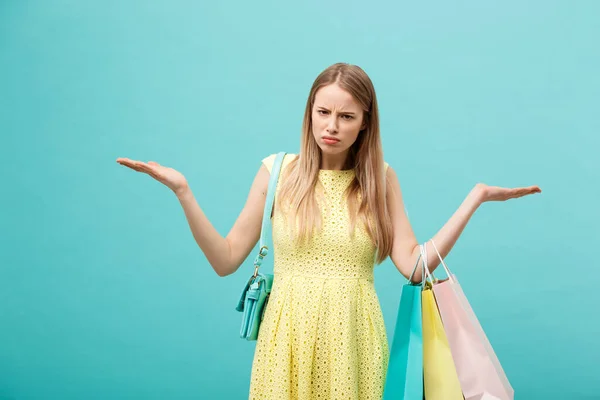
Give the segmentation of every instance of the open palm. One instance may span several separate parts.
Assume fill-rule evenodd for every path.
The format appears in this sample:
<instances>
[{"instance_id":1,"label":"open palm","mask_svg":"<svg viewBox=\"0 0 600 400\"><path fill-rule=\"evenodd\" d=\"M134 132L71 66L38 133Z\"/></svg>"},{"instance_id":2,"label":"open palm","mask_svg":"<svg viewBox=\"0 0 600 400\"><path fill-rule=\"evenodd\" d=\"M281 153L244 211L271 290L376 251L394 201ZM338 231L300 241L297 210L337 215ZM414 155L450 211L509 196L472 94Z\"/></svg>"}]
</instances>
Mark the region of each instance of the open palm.
<instances>
[{"instance_id":1,"label":"open palm","mask_svg":"<svg viewBox=\"0 0 600 400\"><path fill-rule=\"evenodd\" d=\"M495 186L489 186L480 182L476 187L481 197L482 202L493 201L505 201L510 199L517 198L537 193L541 193L541 189L537 186L533 186L513 188L507 188Z\"/></svg>"},{"instance_id":2,"label":"open palm","mask_svg":"<svg viewBox=\"0 0 600 400\"><path fill-rule=\"evenodd\" d=\"M123 158L117 158L116 162L139 172L146 173L156 180L164 184L176 193L187 186L187 181L183 174L172 168L160 165L160 164L153 161L145 162Z\"/></svg>"}]
</instances>

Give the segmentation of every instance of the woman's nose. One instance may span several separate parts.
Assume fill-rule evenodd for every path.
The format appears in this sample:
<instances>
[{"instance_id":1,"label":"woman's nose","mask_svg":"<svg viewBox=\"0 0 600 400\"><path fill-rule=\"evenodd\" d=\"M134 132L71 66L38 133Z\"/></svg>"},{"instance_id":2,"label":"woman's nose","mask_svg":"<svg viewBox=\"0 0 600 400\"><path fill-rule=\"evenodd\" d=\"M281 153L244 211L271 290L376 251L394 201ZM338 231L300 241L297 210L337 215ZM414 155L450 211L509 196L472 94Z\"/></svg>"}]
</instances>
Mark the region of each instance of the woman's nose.
<instances>
[{"instance_id":1,"label":"woman's nose","mask_svg":"<svg viewBox=\"0 0 600 400\"><path fill-rule=\"evenodd\" d=\"M337 131L337 125L336 118L332 117L331 117L328 122L327 127L327 131L330 133L336 133Z\"/></svg>"}]
</instances>

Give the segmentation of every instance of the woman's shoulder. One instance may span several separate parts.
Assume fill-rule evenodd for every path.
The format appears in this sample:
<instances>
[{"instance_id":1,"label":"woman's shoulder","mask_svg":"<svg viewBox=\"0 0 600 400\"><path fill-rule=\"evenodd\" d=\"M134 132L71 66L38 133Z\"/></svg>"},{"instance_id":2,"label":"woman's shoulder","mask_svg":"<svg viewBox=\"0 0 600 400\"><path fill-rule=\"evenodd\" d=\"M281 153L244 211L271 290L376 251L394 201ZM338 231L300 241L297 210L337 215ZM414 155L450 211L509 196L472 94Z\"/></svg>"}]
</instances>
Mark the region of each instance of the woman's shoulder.
<instances>
[{"instance_id":1,"label":"woman's shoulder","mask_svg":"<svg viewBox=\"0 0 600 400\"><path fill-rule=\"evenodd\" d=\"M271 154L266 157L262 159L262 164L264 164L269 172L270 174L274 163L277 153L273 153L275 154ZM282 165L282 169L286 167L290 162L296 158L297 154L291 153L286 153L285 157L284 157Z\"/></svg>"}]
</instances>

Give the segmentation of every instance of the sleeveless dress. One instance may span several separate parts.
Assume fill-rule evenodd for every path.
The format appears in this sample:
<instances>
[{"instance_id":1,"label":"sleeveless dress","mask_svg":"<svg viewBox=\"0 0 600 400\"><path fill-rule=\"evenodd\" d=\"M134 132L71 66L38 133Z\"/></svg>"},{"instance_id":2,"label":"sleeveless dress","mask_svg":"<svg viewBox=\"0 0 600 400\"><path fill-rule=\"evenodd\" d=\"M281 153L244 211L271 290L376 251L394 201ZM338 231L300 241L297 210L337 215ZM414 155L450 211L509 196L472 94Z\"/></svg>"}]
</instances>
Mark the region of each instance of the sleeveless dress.
<instances>
[{"instance_id":1,"label":"sleeveless dress","mask_svg":"<svg viewBox=\"0 0 600 400\"><path fill-rule=\"evenodd\" d=\"M284 216L275 209L272 222L274 277L272 290L257 339L252 367L249 400L267 399L272 400L346 399L355 400L378 400L382 398L389 353L387 336L379 301L374 286L375 247L362 225L357 223L354 238L348 234L349 215L342 195L354 177L354 170L320 170L319 175L326 201L319 203L323 220L323 230L315 232L309 243L299 248L293 241ZM261 160L270 172L276 155L273 154ZM295 156L287 153L282 164L282 172ZM263 272L269 272L269 263L263 266ZM279 179L276 196L283 182Z\"/></svg>"}]
</instances>

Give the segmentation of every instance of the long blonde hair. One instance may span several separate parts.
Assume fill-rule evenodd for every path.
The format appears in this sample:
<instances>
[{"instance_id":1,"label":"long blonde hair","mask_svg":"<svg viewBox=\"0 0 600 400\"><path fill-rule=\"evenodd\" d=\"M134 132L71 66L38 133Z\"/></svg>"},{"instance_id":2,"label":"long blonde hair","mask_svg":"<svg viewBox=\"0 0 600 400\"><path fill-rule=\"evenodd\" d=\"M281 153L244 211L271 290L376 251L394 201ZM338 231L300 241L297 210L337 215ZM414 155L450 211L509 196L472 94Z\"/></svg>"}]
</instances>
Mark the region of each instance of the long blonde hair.
<instances>
[{"instance_id":1,"label":"long blonde hair","mask_svg":"<svg viewBox=\"0 0 600 400\"><path fill-rule=\"evenodd\" d=\"M393 233L386 200L386 181L383 154L380 136L378 108L374 87L369 77L360 67L344 63L336 63L321 72L312 85L307 102L303 121L300 153L282 172L282 186L278 195L277 206L288 214L288 220L296 230L295 238L298 244L306 243L315 228L322 229L322 216L316 200L317 187L320 183L318 178L321 162L321 151L312 134L312 111L316 93L320 88L335 83L351 94L364 110L364 128L359 134L355 142L350 148L345 169L355 169L355 176L345 192L351 224L349 233L353 236L357 221L361 222L377 249L376 263L380 265L392 252Z\"/></svg>"}]
</instances>

